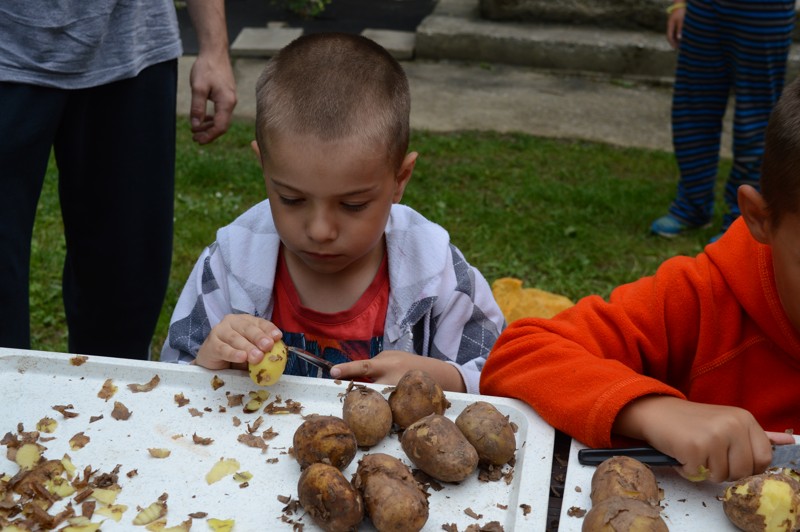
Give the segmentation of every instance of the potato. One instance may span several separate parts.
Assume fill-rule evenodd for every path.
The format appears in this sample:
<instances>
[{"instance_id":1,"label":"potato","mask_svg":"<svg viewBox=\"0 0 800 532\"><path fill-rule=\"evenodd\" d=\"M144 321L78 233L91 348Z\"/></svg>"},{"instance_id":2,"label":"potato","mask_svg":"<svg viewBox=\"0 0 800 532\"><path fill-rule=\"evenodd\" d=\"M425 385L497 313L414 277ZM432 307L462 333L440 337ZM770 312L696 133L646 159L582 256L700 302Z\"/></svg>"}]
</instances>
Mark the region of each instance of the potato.
<instances>
[{"instance_id":1,"label":"potato","mask_svg":"<svg viewBox=\"0 0 800 532\"><path fill-rule=\"evenodd\" d=\"M342 419L335 416L326 416L311 414L297 429L293 437L293 453L302 470L314 463L319 462L329 464L341 470L348 466L355 456L357 449L357 442L354 433Z\"/></svg>"},{"instance_id":2,"label":"potato","mask_svg":"<svg viewBox=\"0 0 800 532\"><path fill-rule=\"evenodd\" d=\"M283 373L288 359L288 350L282 340L277 340L270 351L264 355L263 359L257 364L249 364L249 373L252 380L257 384L263 386L271 385L277 382Z\"/></svg>"},{"instance_id":3,"label":"potato","mask_svg":"<svg viewBox=\"0 0 800 532\"><path fill-rule=\"evenodd\" d=\"M727 488L722 498L724 512L732 523L742 530L749 532L792 531L798 528L798 512L800 512L800 483L797 479L797 473L782 469L771 469L764 473L744 478Z\"/></svg>"},{"instance_id":4,"label":"potato","mask_svg":"<svg viewBox=\"0 0 800 532\"><path fill-rule=\"evenodd\" d=\"M592 478L591 491L591 498L593 506L601 501L616 496L641 500L653 505L658 505L662 497L661 493L654 475L648 466L633 458L624 456L615 456L604 461L597 468Z\"/></svg>"},{"instance_id":5,"label":"potato","mask_svg":"<svg viewBox=\"0 0 800 532\"><path fill-rule=\"evenodd\" d=\"M457 426L477 452L481 462L490 465L501 466L509 462L514 456L516 448L516 442L514 430L507 416L503 416L492 404L482 401L477 401L467 406L455 420Z\"/></svg>"},{"instance_id":6,"label":"potato","mask_svg":"<svg viewBox=\"0 0 800 532\"><path fill-rule=\"evenodd\" d=\"M365 454L359 462L357 470L353 478L353 484L362 494L367 513L376 529L380 532L388 531L401 532L417 532L423 528L429 516L428 495L420 484L415 480L409 467L396 458L384 453Z\"/></svg>"},{"instance_id":7,"label":"potato","mask_svg":"<svg viewBox=\"0 0 800 532\"><path fill-rule=\"evenodd\" d=\"M394 422L401 428L405 428L425 416L431 414L443 414L449 405L441 388L428 374L420 370L409 370L400 380L388 399Z\"/></svg>"},{"instance_id":8,"label":"potato","mask_svg":"<svg viewBox=\"0 0 800 532\"><path fill-rule=\"evenodd\" d=\"M364 517L364 507L360 493L353 486L336 467L321 463L314 463L305 468L301 474L298 483L298 498L301 504L317 525L327 532L334 532L355 530Z\"/></svg>"},{"instance_id":9,"label":"potato","mask_svg":"<svg viewBox=\"0 0 800 532\"><path fill-rule=\"evenodd\" d=\"M593 504L592 508L585 514L582 526L582 532L667 532L668 528L660 515L660 506L654 506L643 500L617 496L613 496Z\"/></svg>"},{"instance_id":10,"label":"potato","mask_svg":"<svg viewBox=\"0 0 800 532\"><path fill-rule=\"evenodd\" d=\"M401 437L401 446L411 461L425 473L438 480L448 482L459 482L465 479L476 469L479 459L477 452L451 419L438 414L431 414L417 421L405 429Z\"/></svg>"},{"instance_id":11,"label":"potato","mask_svg":"<svg viewBox=\"0 0 800 532\"><path fill-rule=\"evenodd\" d=\"M376 445L390 432L392 424L392 413L388 402L382 394L371 388L351 383L345 396L343 404L343 419L355 434L358 446L363 447L370 447Z\"/></svg>"}]
</instances>

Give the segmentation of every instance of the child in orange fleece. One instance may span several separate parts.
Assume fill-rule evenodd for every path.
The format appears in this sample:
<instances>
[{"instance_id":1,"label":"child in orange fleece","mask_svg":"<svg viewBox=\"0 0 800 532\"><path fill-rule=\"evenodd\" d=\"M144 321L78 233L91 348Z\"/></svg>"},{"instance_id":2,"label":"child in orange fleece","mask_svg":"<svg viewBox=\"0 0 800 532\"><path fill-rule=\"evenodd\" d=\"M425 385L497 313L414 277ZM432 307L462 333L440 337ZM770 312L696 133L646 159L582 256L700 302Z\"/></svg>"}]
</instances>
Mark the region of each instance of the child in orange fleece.
<instances>
[{"instance_id":1,"label":"child in orange fleece","mask_svg":"<svg viewBox=\"0 0 800 532\"><path fill-rule=\"evenodd\" d=\"M592 447L608 447L640 439L681 462L680 473L689 479L704 471L711 481L733 480L763 471L772 459L771 443L792 443L794 439L783 431L800 429L800 79L796 79L784 92L768 123L760 193L748 184L737 189L742 215L718 242L708 245L697 258L677 257L665 261L654 275L616 288L607 301L592 295L552 319L521 319L510 325L497 341L481 374L481 393L515 397L529 403L550 424Z\"/></svg>"}]
</instances>

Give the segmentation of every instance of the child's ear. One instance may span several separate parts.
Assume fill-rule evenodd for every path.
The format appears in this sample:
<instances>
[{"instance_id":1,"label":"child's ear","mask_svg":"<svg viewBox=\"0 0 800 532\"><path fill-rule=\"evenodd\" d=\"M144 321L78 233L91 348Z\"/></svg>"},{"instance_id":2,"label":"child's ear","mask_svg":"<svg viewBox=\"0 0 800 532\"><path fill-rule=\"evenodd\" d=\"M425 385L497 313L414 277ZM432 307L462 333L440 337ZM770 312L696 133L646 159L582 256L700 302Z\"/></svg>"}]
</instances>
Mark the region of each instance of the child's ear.
<instances>
[{"instance_id":1,"label":"child's ear","mask_svg":"<svg viewBox=\"0 0 800 532\"><path fill-rule=\"evenodd\" d=\"M418 152L410 152L405 157L401 165L396 174L395 179L396 186L393 198L393 203L399 203L402 198L405 188L410 180L418 156Z\"/></svg>"},{"instance_id":2,"label":"child's ear","mask_svg":"<svg viewBox=\"0 0 800 532\"><path fill-rule=\"evenodd\" d=\"M259 163L260 165L262 161L261 157L260 148L256 140L252 140L250 144L252 149L255 153L258 159Z\"/></svg>"},{"instance_id":3,"label":"child's ear","mask_svg":"<svg viewBox=\"0 0 800 532\"><path fill-rule=\"evenodd\" d=\"M752 236L759 242L763 244L770 244L771 240L771 230L770 219L766 203L763 197L755 188L750 185L741 185L737 191L737 199L741 214L745 221Z\"/></svg>"}]
</instances>

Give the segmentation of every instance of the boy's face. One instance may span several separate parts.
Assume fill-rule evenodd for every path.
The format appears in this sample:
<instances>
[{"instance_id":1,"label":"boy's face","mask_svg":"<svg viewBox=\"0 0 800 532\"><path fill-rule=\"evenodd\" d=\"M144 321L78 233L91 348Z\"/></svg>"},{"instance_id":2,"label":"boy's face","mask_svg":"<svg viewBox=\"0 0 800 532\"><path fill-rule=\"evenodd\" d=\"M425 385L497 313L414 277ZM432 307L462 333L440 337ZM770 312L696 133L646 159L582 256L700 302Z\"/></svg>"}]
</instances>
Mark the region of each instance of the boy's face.
<instances>
[{"instance_id":1,"label":"boy's face","mask_svg":"<svg viewBox=\"0 0 800 532\"><path fill-rule=\"evenodd\" d=\"M358 139L323 141L314 136L282 134L270 139L269 157L263 158L265 180L272 213L289 261L315 274L333 274L351 272L382 257L382 239L392 204L400 201L416 160L416 153L407 154L399 171L392 168L387 161L385 148L367 145Z\"/></svg>"},{"instance_id":2,"label":"boy's face","mask_svg":"<svg viewBox=\"0 0 800 532\"><path fill-rule=\"evenodd\" d=\"M783 217L779 226L770 233L773 258L773 265L778 293L782 304L788 315L790 320L796 331L800 332L800 214L788 214Z\"/></svg>"}]
</instances>

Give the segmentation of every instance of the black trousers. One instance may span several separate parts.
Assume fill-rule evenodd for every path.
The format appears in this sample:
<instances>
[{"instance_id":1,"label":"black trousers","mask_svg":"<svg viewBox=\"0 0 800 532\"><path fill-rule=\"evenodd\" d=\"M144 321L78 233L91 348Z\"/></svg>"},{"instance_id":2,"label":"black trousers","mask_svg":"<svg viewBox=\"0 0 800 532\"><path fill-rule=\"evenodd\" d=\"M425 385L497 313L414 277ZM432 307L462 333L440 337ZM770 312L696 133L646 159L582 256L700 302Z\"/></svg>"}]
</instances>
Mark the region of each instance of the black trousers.
<instances>
[{"instance_id":1,"label":"black trousers","mask_svg":"<svg viewBox=\"0 0 800 532\"><path fill-rule=\"evenodd\" d=\"M0 346L30 348L29 275L33 225L51 148L55 154L59 181L58 188L67 249L62 278L63 298L68 326L70 352L144 359L149 357L149 348L167 288L171 261L173 230L177 59L149 67L134 78L88 89L66 90L14 83L0 83L0 286Z\"/></svg>"}]
</instances>

